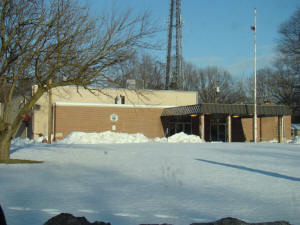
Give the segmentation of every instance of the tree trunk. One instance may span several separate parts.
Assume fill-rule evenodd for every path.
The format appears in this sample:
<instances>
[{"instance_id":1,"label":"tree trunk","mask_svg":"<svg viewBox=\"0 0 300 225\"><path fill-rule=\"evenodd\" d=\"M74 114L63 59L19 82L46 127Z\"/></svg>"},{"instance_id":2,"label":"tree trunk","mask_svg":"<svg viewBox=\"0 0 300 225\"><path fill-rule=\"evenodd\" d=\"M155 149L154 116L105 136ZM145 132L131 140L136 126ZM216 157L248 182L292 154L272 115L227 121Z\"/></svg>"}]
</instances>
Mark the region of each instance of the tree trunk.
<instances>
[{"instance_id":1,"label":"tree trunk","mask_svg":"<svg viewBox=\"0 0 300 225\"><path fill-rule=\"evenodd\" d=\"M10 159L10 150L11 142L11 138L9 134L5 134L1 137L0 138L0 160L7 161Z\"/></svg>"},{"instance_id":2,"label":"tree trunk","mask_svg":"<svg viewBox=\"0 0 300 225\"><path fill-rule=\"evenodd\" d=\"M9 124L7 122L2 128L0 131L0 160L6 161L10 159L10 154L11 140L16 132L19 128L22 122L22 119L19 115L15 120L13 124Z\"/></svg>"}]
</instances>

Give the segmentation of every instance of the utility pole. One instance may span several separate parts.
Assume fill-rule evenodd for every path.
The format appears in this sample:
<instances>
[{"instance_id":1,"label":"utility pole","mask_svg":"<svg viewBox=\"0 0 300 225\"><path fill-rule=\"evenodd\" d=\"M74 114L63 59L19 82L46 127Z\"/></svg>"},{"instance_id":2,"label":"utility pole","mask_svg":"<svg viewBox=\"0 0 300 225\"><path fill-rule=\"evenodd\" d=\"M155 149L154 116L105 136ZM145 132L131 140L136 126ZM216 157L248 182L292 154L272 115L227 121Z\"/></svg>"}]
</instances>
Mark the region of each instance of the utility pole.
<instances>
[{"instance_id":1,"label":"utility pole","mask_svg":"<svg viewBox=\"0 0 300 225\"><path fill-rule=\"evenodd\" d=\"M254 110L253 127L254 128L253 131L254 141L256 144L257 140L257 100L256 91L257 87L256 72L256 7L254 10L254 43Z\"/></svg>"},{"instance_id":2,"label":"utility pole","mask_svg":"<svg viewBox=\"0 0 300 225\"><path fill-rule=\"evenodd\" d=\"M170 72L171 58L172 40L173 21L174 5L174 0L170 0L170 7L169 16L168 33L168 37L167 54L166 71L166 77L165 90L168 90L169 86Z\"/></svg>"},{"instance_id":3,"label":"utility pole","mask_svg":"<svg viewBox=\"0 0 300 225\"><path fill-rule=\"evenodd\" d=\"M48 94L49 92L49 97L48 101L49 99L48 106L48 142L46 143L51 144L52 140L51 141L52 137L51 139L52 133L52 120L53 122L52 113L52 90L50 87ZM49 84L51 87L52 81L52 79L49 80Z\"/></svg>"}]
</instances>

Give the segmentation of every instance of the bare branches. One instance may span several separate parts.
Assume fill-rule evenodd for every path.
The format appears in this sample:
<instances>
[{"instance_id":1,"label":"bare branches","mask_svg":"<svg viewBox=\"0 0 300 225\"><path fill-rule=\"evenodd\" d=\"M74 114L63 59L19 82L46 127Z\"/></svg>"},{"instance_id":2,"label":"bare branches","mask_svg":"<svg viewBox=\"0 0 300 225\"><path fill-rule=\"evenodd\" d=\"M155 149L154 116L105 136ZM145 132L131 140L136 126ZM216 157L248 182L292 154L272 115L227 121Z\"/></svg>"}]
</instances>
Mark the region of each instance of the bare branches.
<instances>
[{"instance_id":1,"label":"bare branches","mask_svg":"<svg viewBox=\"0 0 300 225\"><path fill-rule=\"evenodd\" d=\"M276 93L276 97L283 103L288 105L297 116L298 113L298 121L299 123L300 107L300 44L300 8L298 8L292 16L285 22L281 25L279 31L280 37L278 45L278 48L282 55L280 57L276 62L276 68L278 72L278 80L285 81L277 85L279 88Z\"/></svg>"},{"instance_id":2,"label":"bare branches","mask_svg":"<svg viewBox=\"0 0 300 225\"><path fill-rule=\"evenodd\" d=\"M279 46L278 46L280 51L284 54L292 57L296 57L297 56L299 61L298 62L299 64L300 58L299 60L300 54L300 7L291 17L291 18L281 25L279 31L280 37Z\"/></svg>"}]
</instances>

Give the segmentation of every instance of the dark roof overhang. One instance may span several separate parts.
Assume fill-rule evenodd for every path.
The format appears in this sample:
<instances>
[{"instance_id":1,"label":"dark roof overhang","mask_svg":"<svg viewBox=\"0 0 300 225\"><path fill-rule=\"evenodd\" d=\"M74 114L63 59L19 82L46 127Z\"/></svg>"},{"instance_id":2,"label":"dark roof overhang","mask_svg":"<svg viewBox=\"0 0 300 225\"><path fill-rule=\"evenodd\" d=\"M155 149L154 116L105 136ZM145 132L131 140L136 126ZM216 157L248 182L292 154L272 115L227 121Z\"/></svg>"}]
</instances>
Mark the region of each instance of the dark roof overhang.
<instances>
[{"instance_id":1,"label":"dark roof overhang","mask_svg":"<svg viewBox=\"0 0 300 225\"><path fill-rule=\"evenodd\" d=\"M254 104L222 104L204 103L201 104L184 106L168 108L165 108L162 113L161 117L168 116L180 116L184 115L203 114L226 114L231 115L248 116L252 116L254 113ZM268 105L257 105L257 116L274 116L291 115L291 111L287 106L277 105Z\"/></svg>"}]
</instances>

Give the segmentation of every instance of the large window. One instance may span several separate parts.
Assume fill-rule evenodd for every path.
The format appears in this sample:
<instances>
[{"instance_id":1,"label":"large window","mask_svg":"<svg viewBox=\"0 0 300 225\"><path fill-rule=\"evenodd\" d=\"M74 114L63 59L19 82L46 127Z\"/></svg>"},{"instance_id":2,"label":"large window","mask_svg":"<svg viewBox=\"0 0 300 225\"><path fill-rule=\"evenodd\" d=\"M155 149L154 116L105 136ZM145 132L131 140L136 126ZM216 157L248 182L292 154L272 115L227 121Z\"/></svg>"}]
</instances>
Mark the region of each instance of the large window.
<instances>
[{"instance_id":1,"label":"large window","mask_svg":"<svg viewBox=\"0 0 300 225\"><path fill-rule=\"evenodd\" d=\"M183 132L187 134L191 134L191 122L170 122L169 125L169 135L174 135L172 134Z\"/></svg>"},{"instance_id":2,"label":"large window","mask_svg":"<svg viewBox=\"0 0 300 225\"><path fill-rule=\"evenodd\" d=\"M174 134L178 133L183 132L187 134L191 134L192 133L192 129L191 118L189 117L176 117L171 120L168 125L168 136L174 135Z\"/></svg>"}]
</instances>

